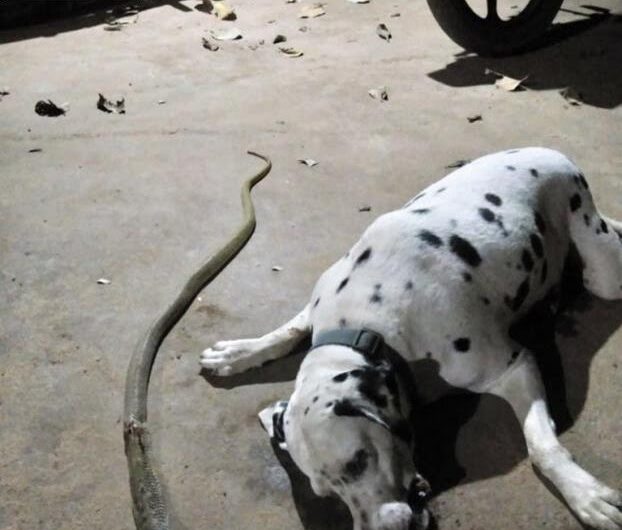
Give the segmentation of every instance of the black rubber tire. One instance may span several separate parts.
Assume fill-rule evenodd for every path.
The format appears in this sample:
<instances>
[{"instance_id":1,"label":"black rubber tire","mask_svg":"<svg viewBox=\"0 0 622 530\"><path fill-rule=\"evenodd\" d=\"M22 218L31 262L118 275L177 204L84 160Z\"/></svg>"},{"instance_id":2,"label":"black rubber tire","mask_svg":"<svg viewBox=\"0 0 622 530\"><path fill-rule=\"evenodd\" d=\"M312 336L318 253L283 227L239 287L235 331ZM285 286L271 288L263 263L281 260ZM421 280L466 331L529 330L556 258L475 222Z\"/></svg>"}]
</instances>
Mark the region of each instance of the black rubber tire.
<instances>
[{"instance_id":1,"label":"black rubber tire","mask_svg":"<svg viewBox=\"0 0 622 530\"><path fill-rule=\"evenodd\" d=\"M473 11L465 0L427 0L434 17L443 30L452 40L465 49L483 56L499 56L510 55L524 50L536 42L548 28L559 10L563 0L531 0L517 16L507 20L501 20L497 18L482 18Z\"/></svg>"}]
</instances>

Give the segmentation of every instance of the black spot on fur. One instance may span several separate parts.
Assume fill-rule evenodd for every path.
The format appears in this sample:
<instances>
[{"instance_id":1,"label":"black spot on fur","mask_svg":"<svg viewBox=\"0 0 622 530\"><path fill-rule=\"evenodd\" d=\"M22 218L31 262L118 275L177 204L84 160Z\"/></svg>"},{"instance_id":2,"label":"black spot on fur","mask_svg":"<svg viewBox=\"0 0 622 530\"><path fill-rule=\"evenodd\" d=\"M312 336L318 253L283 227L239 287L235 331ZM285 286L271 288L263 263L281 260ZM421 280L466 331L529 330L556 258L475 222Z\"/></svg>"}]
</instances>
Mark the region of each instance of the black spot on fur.
<instances>
[{"instance_id":1,"label":"black spot on fur","mask_svg":"<svg viewBox=\"0 0 622 530\"><path fill-rule=\"evenodd\" d=\"M413 282L409 280L409 281L406 282L405 286L405 290L411 290L413 287Z\"/></svg>"},{"instance_id":2,"label":"black spot on fur","mask_svg":"<svg viewBox=\"0 0 622 530\"><path fill-rule=\"evenodd\" d=\"M330 401L325 404L326 409L327 408L331 408L329 407L333 406L333 401Z\"/></svg>"},{"instance_id":3,"label":"black spot on fur","mask_svg":"<svg viewBox=\"0 0 622 530\"><path fill-rule=\"evenodd\" d=\"M530 240L532 248L535 254L538 258L542 258L543 254L544 251L543 246L541 239L538 235L534 234L530 234Z\"/></svg>"},{"instance_id":4,"label":"black spot on fur","mask_svg":"<svg viewBox=\"0 0 622 530\"><path fill-rule=\"evenodd\" d=\"M466 283L467 282L471 282L472 280L472 276L471 274L467 272L463 272L462 276Z\"/></svg>"},{"instance_id":5,"label":"black spot on fur","mask_svg":"<svg viewBox=\"0 0 622 530\"><path fill-rule=\"evenodd\" d=\"M544 284L546 280L548 272L548 264L546 258L543 262L540 279L541 280L541 284Z\"/></svg>"},{"instance_id":6,"label":"black spot on fur","mask_svg":"<svg viewBox=\"0 0 622 530\"><path fill-rule=\"evenodd\" d=\"M489 193L485 194L485 199L492 204L496 206L501 206L502 202L501 198L497 195L492 193Z\"/></svg>"},{"instance_id":7,"label":"black spot on fur","mask_svg":"<svg viewBox=\"0 0 622 530\"><path fill-rule=\"evenodd\" d=\"M347 277L343 279L339 285L336 291L336 293L339 293L347 284L349 280L349 278Z\"/></svg>"},{"instance_id":8,"label":"black spot on fur","mask_svg":"<svg viewBox=\"0 0 622 530\"><path fill-rule=\"evenodd\" d=\"M354 267L356 267L362 264L368 260L370 258L372 251L371 247L369 247L361 253L354 263Z\"/></svg>"},{"instance_id":9,"label":"black spot on fur","mask_svg":"<svg viewBox=\"0 0 622 530\"><path fill-rule=\"evenodd\" d=\"M482 260L477 250L465 239L457 235L452 235L449 242L451 251L466 263L471 266L474 267L478 266Z\"/></svg>"},{"instance_id":10,"label":"black spot on fur","mask_svg":"<svg viewBox=\"0 0 622 530\"><path fill-rule=\"evenodd\" d=\"M506 151L506 154L512 154L517 153L521 150L517 149L512 149L514 150L510 150Z\"/></svg>"},{"instance_id":11,"label":"black spot on fur","mask_svg":"<svg viewBox=\"0 0 622 530\"><path fill-rule=\"evenodd\" d=\"M314 303L313 307L315 307L313 308L317 307L320 301L320 297L318 297Z\"/></svg>"},{"instance_id":12,"label":"black spot on fur","mask_svg":"<svg viewBox=\"0 0 622 530\"><path fill-rule=\"evenodd\" d=\"M340 318L339 321L339 327L341 328L345 328L347 324L347 322L345 318Z\"/></svg>"},{"instance_id":13,"label":"black spot on fur","mask_svg":"<svg viewBox=\"0 0 622 530\"><path fill-rule=\"evenodd\" d=\"M546 231L546 225L544 220L540 213L536 211L534 215L536 226L539 232L544 235Z\"/></svg>"},{"instance_id":14,"label":"black spot on fur","mask_svg":"<svg viewBox=\"0 0 622 530\"><path fill-rule=\"evenodd\" d=\"M307 415L310 409L309 407L306 407L304 411L304 415Z\"/></svg>"},{"instance_id":15,"label":"black spot on fur","mask_svg":"<svg viewBox=\"0 0 622 530\"><path fill-rule=\"evenodd\" d=\"M516 360L518 357L520 353L519 351L513 351L510 358L508 361L507 365L509 366L513 364Z\"/></svg>"},{"instance_id":16,"label":"black spot on fur","mask_svg":"<svg viewBox=\"0 0 622 530\"><path fill-rule=\"evenodd\" d=\"M490 209L486 208L480 208L478 211L480 215L485 221L490 222L494 222L495 220L495 215Z\"/></svg>"},{"instance_id":17,"label":"black spot on fur","mask_svg":"<svg viewBox=\"0 0 622 530\"><path fill-rule=\"evenodd\" d=\"M443 243L441 239L438 236L427 230L423 230L419 232L418 237L425 242L430 245L436 248L440 247Z\"/></svg>"},{"instance_id":18,"label":"black spot on fur","mask_svg":"<svg viewBox=\"0 0 622 530\"><path fill-rule=\"evenodd\" d=\"M345 372L338 374L331 379L335 382L341 382L345 381L348 377L349 373L348 372Z\"/></svg>"},{"instance_id":19,"label":"black spot on fur","mask_svg":"<svg viewBox=\"0 0 622 530\"><path fill-rule=\"evenodd\" d=\"M600 223L600 227L602 231L602 232L607 233L609 232L608 226L605 221L601 219Z\"/></svg>"},{"instance_id":20,"label":"black spot on fur","mask_svg":"<svg viewBox=\"0 0 622 530\"><path fill-rule=\"evenodd\" d=\"M439 188L436 192L436 194L438 194L444 191L445 191L446 188L444 187Z\"/></svg>"},{"instance_id":21,"label":"black spot on fur","mask_svg":"<svg viewBox=\"0 0 622 530\"><path fill-rule=\"evenodd\" d=\"M581 173L580 172L578 176L581 184L584 188L584 189L588 190L589 188L589 186L583 174Z\"/></svg>"},{"instance_id":22,"label":"black spot on fur","mask_svg":"<svg viewBox=\"0 0 622 530\"><path fill-rule=\"evenodd\" d=\"M538 171L534 168L530 168L530 173L533 177L538 178L539 176L539 175Z\"/></svg>"},{"instance_id":23,"label":"black spot on fur","mask_svg":"<svg viewBox=\"0 0 622 530\"><path fill-rule=\"evenodd\" d=\"M462 352L466 352L469 351L470 347L470 343L471 343L469 338L462 337L453 341L453 345L456 351Z\"/></svg>"},{"instance_id":24,"label":"black spot on fur","mask_svg":"<svg viewBox=\"0 0 622 530\"><path fill-rule=\"evenodd\" d=\"M582 202L581 198L579 194L574 194L571 198L569 203L571 211L574 212L580 208L582 204Z\"/></svg>"},{"instance_id":25,"label":"black spot on fur","mask_svg":"<svg viewBox=\"0 0 622 530\"><path fill-rule=\"evenodd\" d=\"M381 283L377 283L374 285L374 289L377 290L381 289L382 285Z\"/></svg>"},{"instance_id":26,"label":"black spot on fur","mask_svg":"<svg viewBox=\"0 0 622 530\"><path fill-rule=\"evenodd\" d=\"M528 295L530 290L529 285L529 278L526 278L519 286L515 294L514 299L506 296L505 303L514 311L518 311L524 302Z\"/></svg>"},{"instance_id":27,"label":"black spot on fur","mask_svg":"<svg viewBox=\"0 0 622 530\"><path fill-rule=\"evenodd\" d=\"M387 407L388 403L387 396L381 390L388 389L386 384L387 380L387 371L376 368L366 368L358 370L352 371L351 375L359 379L358 391L370 401L381 408Z\"/></svg>"},{"instance_id":28,"label":"black spot on fur","mask_svg":"<svg viewBox=\"0 0 622 530\"><path fill-rule=\"evenodd\" d=\"M482 297L481 299L484 304L486 305L490 305L490 300L486 297Z\"/></svg>"},{"instance_id":29,"label":"black spot on fur","mask_svg":"<svg viewBox=\"0 0 622 530\"><path fill-rule=\"evenodd\" d=\"M427 359L431 359L432 357L432 353L430 352L426 352L425 356Z\"/></svg>"},{"instance_id":30,"label":"black spot on fur","mask_svg":"<svg viewBox=\"0 0 622 530\"><path fill-rule=\"evenodd\" d=\"M411 213L416 214L424 214L429 213L430 209L426 208L419 208L421 209L417 209L411 210Z\"/></svg>"},{"instance_id":31,"label":"black spot on fur","mask_svg":"<svg viewBox=\"0 0 622 530\"><path fill-rule=\"evenodd\" d=\"M514 166L510 165L506 165L506 169L511 170L509 171L514 171L517 169Z\"/></svg>"},{"instance_id":32,"label":"black spot on fur","mask_svg":"<svg viewBox=\"0 0 622 530\"><path fill-rule=\"evenodd\" d=\"M313 403L316 403L318 401L319 397L320 396L314 396L314 398L312 400Z\"/></svg>"},{"instance_id":33,"label":"black spot on fur","mask_svg":"<svg viewBox=\"0 0 622 530\"><path fill-rule=\"evenodd\" d=\"M375 303L379 304L382 303L383 299L381 295L379 293L375 292L370 296L369 301L371 303Z\"/></svg>"},{"instance_id":34,"label":"black spot on fur","mask_svg":"<svg viewBox=\"0 0 622 530\"><path fill-rule=\"evenodd\" d=\"M526 249L523 249L521 259L524 269L529 272L533 269L534 262L530 252Z\"/></svg>"},{"instance_id":35,"label":"black spot on fur","mask_svg":"<svg viewBox=\"0 0 622 530\"><path fill-rule=\"evenodd\" d=\"M590 225L590 217L586 214L584 214L583 218L586 226L589 227Z\"/></svg>"}]
</instances>

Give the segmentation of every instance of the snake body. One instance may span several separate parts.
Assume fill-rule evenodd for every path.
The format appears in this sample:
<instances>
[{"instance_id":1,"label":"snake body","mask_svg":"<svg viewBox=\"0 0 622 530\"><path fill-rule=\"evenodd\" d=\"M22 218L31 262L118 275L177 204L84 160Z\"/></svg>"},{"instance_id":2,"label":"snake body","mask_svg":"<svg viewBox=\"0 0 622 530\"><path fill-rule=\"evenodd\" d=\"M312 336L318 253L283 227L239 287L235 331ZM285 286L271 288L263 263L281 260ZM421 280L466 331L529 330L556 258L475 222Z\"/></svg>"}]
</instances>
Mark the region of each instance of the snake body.
<instances>
[{"instance_id":1,"label":"snake body","mask_svg":"<svg viewBox=\"0 0 622 530\"><path fill-rule=\"evenodd\" d=\"M147 400L149 380L154 361L160 346L170 331L186 312L200 291L214 279L239 252L251 237L256 225L255 213L250 193L251 189L270 172L272 165L269 158L249 150L248 154L258 157L265 162L264 168L244 182L241 189L241 197L243 212L243 222L233 237L198 269L185 284L176 298L154 322L134 350L127 372L124 407L124 439L133 505L133 514L137 530L171 530L169 512L160 480L154 466L150 434L147 427Z\"/></svg>"}]
</instances>

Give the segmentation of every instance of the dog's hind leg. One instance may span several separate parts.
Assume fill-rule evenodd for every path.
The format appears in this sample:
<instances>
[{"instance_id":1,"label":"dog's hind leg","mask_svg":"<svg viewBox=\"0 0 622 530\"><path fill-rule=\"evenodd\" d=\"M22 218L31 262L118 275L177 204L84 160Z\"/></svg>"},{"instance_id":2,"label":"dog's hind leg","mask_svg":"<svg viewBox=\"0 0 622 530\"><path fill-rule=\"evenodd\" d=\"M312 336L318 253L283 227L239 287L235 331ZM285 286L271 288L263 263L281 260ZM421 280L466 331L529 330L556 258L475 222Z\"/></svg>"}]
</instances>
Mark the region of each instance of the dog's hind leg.
<instances>
[{"instance_id":1,"label":"dog's hind leg","mask_svg":"<svg viewBox=\"0 0 622 530\"><path fill-rule=\"evenodd\" d=\"M523 352L518 361L486 391L504 398L511 405L522 426L531 461L559 492L575 515L584 525L600 530L622 530L622 495L600 482L574 462L570 454L560 443L555 433L555 428L547 407L544 388L535 361L528 352Z\"/></svg>"},{"instance_id":2,"label":"dog's hind leg","mask_svg":"<svg viewBox=\"0 0 622 530\"><path fill-rule=\"evenodd\" d=\"M225 376L232 375L263 364L268 361L282 357L291 351L296 344L310 334L311 328L309 317L310 308L308 304L303 310L287 323L275 330L259 338L224 341L218 342L202 352L200 362L202 366L216 375Z\"/></svg>"},{"instance_id":3,"label":"dog's hind leg","mask_svg":"<svg viewBox=\"0 0 622 530\"><path fill-rule=\"evenodd\" d=\"M569 217L570 235L578 250L584 264L583 274L585 287L595 295L608 300L622 299L622 223L602 216L595 206L585 179L578 179L575 189L569 199Z\"/></svg>"}]
</instances>

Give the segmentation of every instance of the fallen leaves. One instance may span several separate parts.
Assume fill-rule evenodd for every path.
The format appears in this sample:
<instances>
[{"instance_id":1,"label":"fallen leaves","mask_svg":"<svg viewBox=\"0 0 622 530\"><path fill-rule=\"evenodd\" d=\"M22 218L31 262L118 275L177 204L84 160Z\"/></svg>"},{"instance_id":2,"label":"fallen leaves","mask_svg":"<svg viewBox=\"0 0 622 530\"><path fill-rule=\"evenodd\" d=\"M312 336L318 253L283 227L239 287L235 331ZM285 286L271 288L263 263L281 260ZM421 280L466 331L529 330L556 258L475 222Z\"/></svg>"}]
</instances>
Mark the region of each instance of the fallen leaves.
<instances>
[{"instance_id":1,"label":"fallen leaves","mask_svg":"<svg viewBox=\"0 0 622 530\"><path fill-rule=\"evenodd\" d=\"M319 164L318 163L318 162L312 159L299 159L298 162L309 167L313 167Z\"/></svg>"},{"instance_id":2,"label":"fallen leaves","mask_svg":"<svg viewBox=\"0 0 622 530\"><path fill-rule=\"evenodd\" d=\"M467 119L469 123L473 123L478 121L482 121L482 119L483 119L481 114L477 114L475 115L467 116Z\"/></svg>"},{"instance_id":3,"label":"fallen leaves","mask_svg":"<svg viewBox=\"0 0 622 530\"><path fill-rule=\"evenodd\" d=\"M575 106L579 106L583 104L582 98L582 94L573 88L571 87L567 87L559 91L559 93L570 105Z\"/></svg>"},{"instance_id":4,"label":"fallen leaves","mask_svg":"<svg viewBox=\"0 0 622 530\"><path fill-rule=\"evenodd\" d=\"M242 32L237 28L233 27L228 29L214 30L211 31L211 34L214 39L222 41L243 39Z\"/></svg>"},{"instance_id":5,"label":"fallen leaves","mask_svg":"<svg viewBox=\"0 0 622 530\"><path fill-rule=\"evenodd\" d=\"M506 75L487 68L486 67L485 72L486 75L492 74L500 77L495 82L495 86L502 89L506 91L516 91L520 89L524 89L523 83L529 76L527 75L522 78L513 78Z\"/></svg>"},{"instance_id":6,"label":"fallen leaves","mask_svg":"<svg viewBox=\"0 0 622 530\"><path fill-rule=\"evenodd\" d=\"M219 46L216 44L211 42L208 38L204 37L202 37L202 42L203 48L204 48L210 51L215 51L219 50Z\"/></svg>"},{"instance_id":7,"label":"fallen leaves","mask_svg":"<svg viewBox=\"0 0 622 530\"><path fill-rule=\"evenodd\" d=\"M388 101L388 95L386 87L377 87L379 88L374 88L369 90L368 93L373 99L377 99L381 101Z\"/></svg>"},{"instance_id":8,"label":"fallen leaves","mask_svg":"<svg viewBox=\"0 0 622 530\"><path fill-rule=\"evenodd\" d=\"M388 42L392 39L392 35L390 31L387 26L383 23L381 23L377 26L376 30L376 34L382 39Z\"/></svg>"},{"instance_id":9,"label":"fallen leaves","mask_svg":"<svg viewBox=\"0 0 622 530\"><path fill-rule=\"evenodd\" d=\"M279 50L285 55L290 58L296 58L301 57L305 54L303 52L291 47L279 47Z\"/></svg>"},{"instance_id":10,"label":"fallen leaves","mask_svg":"<svg viewBox=\"0 0 622 530\"><path fill-rule=\"evenodd\" d=\"M323 7L323 4L319 3L314 4L306 5L302 7L298 16L300 18L315 18L323 15L327 13L326 12Z\"/></svg>"},{"instance_id":11,"label":"fallen leaves","mask_svg":"<svg viewBox=\"0 0 622 530\"><path fill-rule=\"evenodd\" d=\"M37 114L41 116L52 117L57 117L66 114L66 110L58 106L53 102L49 98L47 101L41 100L37 102L34 109Z\"/></svg>"},{"instance_id":12,"label":"fallen leaves","mask_svg":"<svg viewBox=\"0 0 622 530\"><path fill-rule=\"evenodd\" d=\"M110 113L125 114L125 98L121 98L115 102L109 100L100 93L97 104L97 108L103 112Z\"/></svg>"}]
</instances>

